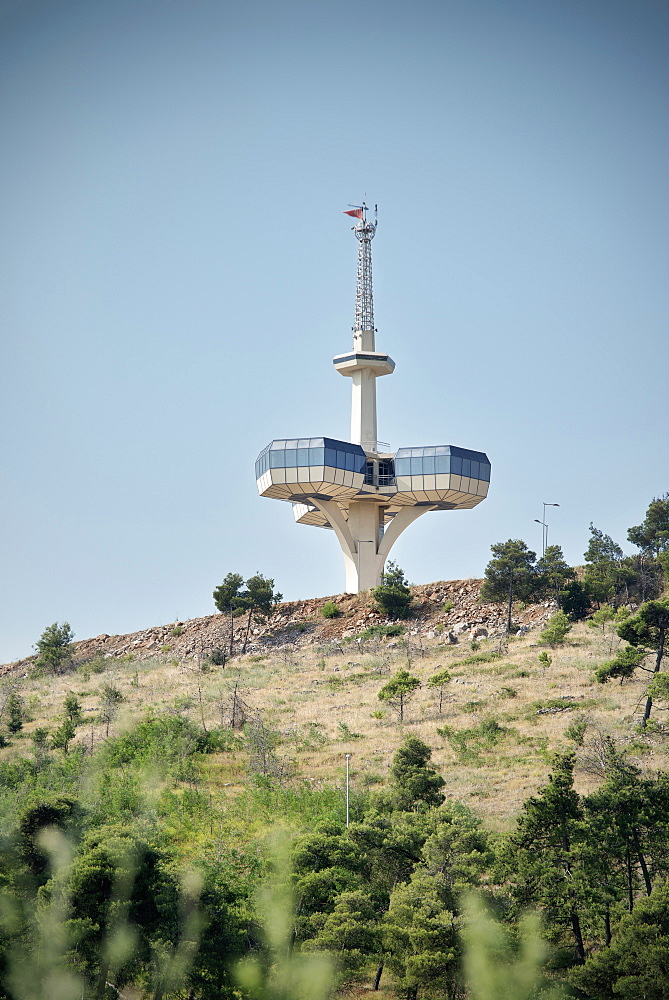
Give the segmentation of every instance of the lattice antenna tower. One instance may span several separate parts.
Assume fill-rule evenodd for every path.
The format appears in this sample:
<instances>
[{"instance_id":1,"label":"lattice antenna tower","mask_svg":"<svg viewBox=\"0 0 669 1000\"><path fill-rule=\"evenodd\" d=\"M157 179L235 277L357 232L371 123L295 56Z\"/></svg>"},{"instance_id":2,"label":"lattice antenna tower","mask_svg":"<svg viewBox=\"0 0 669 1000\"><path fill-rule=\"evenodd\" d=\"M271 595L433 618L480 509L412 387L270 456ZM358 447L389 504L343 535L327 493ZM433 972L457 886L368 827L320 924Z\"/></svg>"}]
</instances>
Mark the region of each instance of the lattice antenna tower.
<instances>
[{"instance_id":1,"label":"lattice antenna tower","mask_svg":"<svg viewBox=\"0 0 669 1000\"><path fill-rule=\"evenodd\" d=\"M368 207L364 203L360 206L353 206L362 212L359 222L352 228L359 243L356 292L354 332L369 331L375 332L373 296L371 242L375 235L378 222L377 217L377 209L375 205L375 217L373 222L367 218Z\"/></svg>"}]
</instances>

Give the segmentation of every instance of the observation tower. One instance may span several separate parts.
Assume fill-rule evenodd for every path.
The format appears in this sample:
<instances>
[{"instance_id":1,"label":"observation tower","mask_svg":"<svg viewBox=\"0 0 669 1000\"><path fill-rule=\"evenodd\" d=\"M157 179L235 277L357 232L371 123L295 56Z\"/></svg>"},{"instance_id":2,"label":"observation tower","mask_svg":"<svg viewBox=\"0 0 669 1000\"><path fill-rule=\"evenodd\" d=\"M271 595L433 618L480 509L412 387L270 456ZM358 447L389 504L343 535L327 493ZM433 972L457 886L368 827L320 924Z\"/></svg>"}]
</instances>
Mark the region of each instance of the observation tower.
<instances>
[{"instance_id":1,"label":"observation tower","mask_svg":"<svg viewBox=\"0 0 669 1000\"><path fill-rule=\"evenodd\" d=\"M310 437L274 440L262 450L256 462L256 479L260 495L291 502L297 523L334 529L343 553L346 573L346 592L356 593L378 586L386 559L399 534L425 512L471 509L487 497L491 467L486 454L451 445L403 447L394 452L377 438L376 379L393 373L396 363L386 354L376 350L373 302L371 242L377 231L377 217L369 218L366 204L345 213L358 220L352 229L358 242L357 282L352 351L334 357L335 370L351 379L352 393L350 442L326 437Z\"/></svg>"}]
</instances>

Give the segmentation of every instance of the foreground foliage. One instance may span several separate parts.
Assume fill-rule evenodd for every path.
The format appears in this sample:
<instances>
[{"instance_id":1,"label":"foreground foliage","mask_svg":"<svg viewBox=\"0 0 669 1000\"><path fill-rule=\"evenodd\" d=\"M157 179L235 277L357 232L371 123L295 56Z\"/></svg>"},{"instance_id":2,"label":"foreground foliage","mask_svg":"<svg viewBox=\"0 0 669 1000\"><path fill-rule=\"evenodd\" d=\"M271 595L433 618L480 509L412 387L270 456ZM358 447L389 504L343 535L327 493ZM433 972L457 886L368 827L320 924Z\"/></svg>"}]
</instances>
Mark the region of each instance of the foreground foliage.
<instances>
[{"instance_id":1,"label":"foreground foliage","mask_svg":"<svg viewBox=\"0 0 669 1000\"><path fill-rule=\"evenodd\" d=\"M208 759L240 752L244 738L225 729L207 730L178 714L150 715L132 729L108 740L92 757L73 745L67 752L35 747L34 755L0 768L0 799L4 824L0 863L0 995L9 1000L110 1000L121 993L139 998L209 1000L248 998L330 997L336 985L354 981L392 986L397 996L415 1000L490 1000L500 989L509 1000L556 998L567 977L586 997L667 996L655 969L666 960L669 863L669 776L646 777L610 739L602 748L602 783L586 797L574 789L575 754L558 754L546 784L526 802L510 836L491 836L471 809L445 798L446 784L432 764L430 746L413 736L406 739L395 754L384 788L353 795L351 824L347 828L340 791L307 789L269 771L250 782L243 793L216 806L204 792L201 779ZM265 834L278 815L288 830L277 875ZM497 915L496 921L465 898L473 891L483 891ZM541 944L537 925L525 922L528 906L542 916ZM248 833L250 817L266 816L265 826ZM66 705L71 718L78 716L74 698ZM269 902L259 890L269 877Z\"/></svg>"}]
</instances>

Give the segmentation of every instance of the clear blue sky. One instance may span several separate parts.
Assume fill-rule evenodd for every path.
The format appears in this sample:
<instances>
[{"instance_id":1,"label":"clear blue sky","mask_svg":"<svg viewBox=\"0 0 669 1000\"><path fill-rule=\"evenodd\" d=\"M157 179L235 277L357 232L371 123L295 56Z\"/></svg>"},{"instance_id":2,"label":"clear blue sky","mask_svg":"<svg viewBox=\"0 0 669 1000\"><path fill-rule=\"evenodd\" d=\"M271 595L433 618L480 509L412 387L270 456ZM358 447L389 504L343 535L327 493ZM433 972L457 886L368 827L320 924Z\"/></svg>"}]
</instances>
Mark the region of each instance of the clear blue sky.
<instances>
[{"instance_id":1,"label":"clear blue sky","mask_svg":"<svg viewBox=\"0 0 669 1000\"><path fill-rule=\"evenodd\" d=\"M331 357L350 348L357 246L342 210L363 198L379 204L380 226L373 245L377 344L396 359L396 373L379 382L379 435L394 447L446 443L488 452L493 467L490 497L474 511L427 514L405 533L392 552L413 583L482 575L493 542L519 537L540 550L542 501L561 503L550 511L550 535L572 563L581 563L591 521L624 545L628 527L641 521L650 499L669 490L667 431L669 5L663 0L244 0L1 0L0 25L2 424L0 662L27 654L47 624L68 619L78 637L129 631L213 612L212 591L228 571L272 575L288 600L342 591L343 561L333 533L294 524L290 505L257 497L253 467L257 454L274 436L348 436L350 385L333 370Z\"/></svg>"}]
</instances>

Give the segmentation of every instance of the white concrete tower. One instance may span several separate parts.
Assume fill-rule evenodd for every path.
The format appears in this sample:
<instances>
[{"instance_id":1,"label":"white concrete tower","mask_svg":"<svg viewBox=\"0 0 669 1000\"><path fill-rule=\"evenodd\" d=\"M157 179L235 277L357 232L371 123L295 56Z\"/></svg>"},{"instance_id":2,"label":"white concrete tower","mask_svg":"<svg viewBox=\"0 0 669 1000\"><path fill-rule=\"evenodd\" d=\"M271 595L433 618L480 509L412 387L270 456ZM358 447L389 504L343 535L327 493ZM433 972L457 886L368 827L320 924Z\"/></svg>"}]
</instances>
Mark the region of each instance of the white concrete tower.
<instances>
[{"instance_id":1,"label":"white concrete tower","mask_svg":"<svg viewBox=\"0 0 669 1000\"><path fill-rule=\"evenodd\" d=\"M352 593L378 586L389 550L404 529L425 511L473 508L487 496L491 465L484 453L447 445L402 448L393 453L377 439L376 378L394 372L394 362L388 355L376 351L372 285L371 243L378 224L368 219L365 204L345 213L359 220L352 229L358 241L358 261L353 351L334 357L336 371L352 379L351 440L344 442L325 437L283 439L272 441L260 454L256 463L257 486L261 495L291 501L297 522L334 529L344 556L347 591Z\"/></svg>"}]
</instances>

